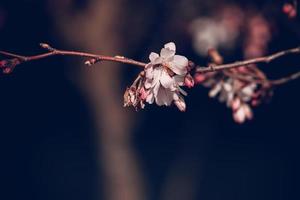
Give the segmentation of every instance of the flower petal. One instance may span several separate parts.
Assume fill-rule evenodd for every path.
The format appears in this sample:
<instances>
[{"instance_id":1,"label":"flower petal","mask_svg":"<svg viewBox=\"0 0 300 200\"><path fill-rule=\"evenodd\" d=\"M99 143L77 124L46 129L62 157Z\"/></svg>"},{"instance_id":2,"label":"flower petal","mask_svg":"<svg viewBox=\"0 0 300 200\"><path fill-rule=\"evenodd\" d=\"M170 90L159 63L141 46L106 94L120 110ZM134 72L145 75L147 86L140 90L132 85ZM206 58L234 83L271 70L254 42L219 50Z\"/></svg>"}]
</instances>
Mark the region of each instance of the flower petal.
<instances>
[{"instance_id":1,"label":"flower petal","mask_svg":"<svg viewBox=\"0 0 300 200\"><path fill-rule=\"evenodd\" d=\"M181 112L185 112L186 110L186 105L184 99L180 98L179 100L174 101L174 102L177 107Z\"/></svg>"},{"instance_id":2,"label":"flower petal","mask_svg":"<svg viewBox=\"0 0 300 200\"><path fill-rule=\"evenodd\" d=\"M175 55L175 51L171 50L167 48L163 48L162 50L161 48L160 56L163 60L170 61L172 60L174 55Z\"/></svg>"},{"instance_id":3,"label":"flower petal","mask_svg":"<svg viewBox=\"0 0 300 200\"><path fill-rule=\"evenodd\" d=\"M178 75L185 75L187 73L188 59L186 57L178 55L175 55L173 61L169 63L169 67L172 71Z\"/></svg>"},{"instance_id":4,"label":"flower petal","mask_svg":"<svg viewBox=\"0 0 300 200\"><path fill-rule=\"evenodd\" d=\"M146 78L149 79L153 79L153 65L150 66L145 68Z\"/></svg>"},{"instance_id":5,"label":"flower petal","mask_svg":"<svg viewBox=\"0 0 300 200\"><path fill-rule=\"evenodd\" d=\"M153 92L150 92L147 97L146 100L147 103L152 104L154 101L154 96Z\"/></svg>"},{"instance_id":6,"label":"flower petal","mask_svg":"<svg viewBox=\"0 0 300 200\"><path fill-rule=\"evenodd\" d=\"M153 87L152 91L154 95L155 99L157 97L160 86L161 87L160 83L157 83L153 85Z\"/></svg>"},{"instance_id":7,"label":"flower petal","mask_svg":"<svg viewBox=\"0 0 300 200\"><path fill-rule=\"evenodd\" d=\"M149 61L150 59L151 63L155 61L159 56L160 55L154 52L151 52L149 56Z\"/></svg>"},{"instance_id":8,"label":"flower petal","mask_svg":"<svg viewBox=\"0 0 300 200\"><path fill-rule=\"evenodd\" d=\"M153 62L150 62L154 65L158 65L162 64L163 60L163 58L161 57L156 58Z\"/></svg>"},{"instance_id":9,"label":"flower petal","mask_svg":"<svg viewBox=\"0 0 300 200\"><path fill-rule=\"evenodd\" d=\"M175 82L173 78L164 70L161 75L160 80L160 82L164 88L171 88L174 84Z\"/></svg>"},{"instance_id":10,"label":"flower petal","mask_svg":"<svg viewBox=\"0 0 300 200\"><path fill-rule=\"evenodd\" d=\"M185 77L186 76L176 75L174 76L173 77L173 78L177 85L178 84L179 86L183 86L184 85L184 81Z\"/></svg>"},{"instance_id":11,"label":"flower petal","mask_svg":"<svg viewBox=\"0 0 300 200\"><path fill-rule=\"evenodd\" d=\"M170 106L173 100L173 93L169 90L162 87L160 87L158 91L158 93L156 97L156 101L157 105L161 106L162 105Z\"/></svg>"},{"instance_id":12,"label":"flower petal","mask_svg":"<svg viewBox=\"0 0 300 200\"><path fill-rule=\"evenodd\" d=\"M144 84L145 89L150 89L151 88L153 84L153 80L149 79L146 79L145 83Z\"/></svg>"},{"instance_id":13,"label":"flower petal","mask_svg":"<svg viewBox=\"0 0 300 200\"><path fill-rule=\"evenodd\" d=\"M174 51L175 53L176 51L176 46L174 42L170 42L166 44L165 43L164 48Z\"/></svg>"},{"instance_id":14,"label":"flower petal","mask_svg":"<svg viewBox=\"0 0 300 200\"><path fill-rule=\"evenodd\" d=\"M244 123L246 119L246 115L244 111L243 107L240 107L238 110L233 113L233 115L234 121L240 124Z\"/></svg>"},{"instance_id":15,"label":"flower petal","mask_svg":"<svg viewBox=\"0 0 300 200\"><path fill-rule=\"evenodd\" d=\"M209 93L209 97L213 98L216 97L217 94L221 91L222 87L223 86L219 83L217 84L211 89Z\"/></svg>"}]
</instances>

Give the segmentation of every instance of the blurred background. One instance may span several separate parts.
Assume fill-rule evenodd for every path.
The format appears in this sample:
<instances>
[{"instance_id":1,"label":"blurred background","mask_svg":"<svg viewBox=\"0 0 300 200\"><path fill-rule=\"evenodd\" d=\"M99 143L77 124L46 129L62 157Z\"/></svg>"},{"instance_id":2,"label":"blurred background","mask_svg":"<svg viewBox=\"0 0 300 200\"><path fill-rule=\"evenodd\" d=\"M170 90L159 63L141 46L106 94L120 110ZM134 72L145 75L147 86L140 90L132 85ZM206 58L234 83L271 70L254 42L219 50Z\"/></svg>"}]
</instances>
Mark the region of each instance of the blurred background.
<instances>
[{"instance_id":1,"label":"blurred background","mask_svg":"<svg viewBox=\"0 0 300 200\"><path fill-rule=\"evenodd\" d=\"M162 108L148 104L145 110L137 112L130 108L123 108L123 93L138 73L138 68L116 63L103 63L90 67L84 66L82 58L56 57L20 65L11 75L0 75L0 184L0 199L60 200L64 199L81 200L239 200L275 200L300 199L299 188L300 184L299 107L299 81L289 83L277 89L272 101L254 110L255 116L254 120L243 125L234 124L230 110L215 100L208 98L207 89L200 87L188 91L187 112L181 113L174 107ZM207 63L206 51L211 47L217 48L228 62L267 54L281 50L298 46L300 42L299 18L289 19L282 11L282 6L287 1L261 0L252 1L232 0L84 0L0 0L0 49L26 55L40 54L39 42L47 42L57 48L90 52L109 55L122 55L146 62L151 51L159 52L164 43L175 41L179 53L202 65ZM262 67L270 78L280 77L298 70L299 56L289 56Z\"/></svg>"}]
</instances>

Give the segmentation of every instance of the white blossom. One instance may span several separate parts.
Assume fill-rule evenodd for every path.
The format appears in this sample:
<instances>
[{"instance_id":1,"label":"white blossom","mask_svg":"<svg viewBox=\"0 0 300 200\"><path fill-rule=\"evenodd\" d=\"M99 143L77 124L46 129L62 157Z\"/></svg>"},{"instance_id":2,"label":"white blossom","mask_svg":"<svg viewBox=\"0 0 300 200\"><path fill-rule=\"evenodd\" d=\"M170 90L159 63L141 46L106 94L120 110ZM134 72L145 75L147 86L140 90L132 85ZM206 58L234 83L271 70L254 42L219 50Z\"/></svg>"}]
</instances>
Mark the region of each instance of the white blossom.
<instances>
[{"instance_id":1,"label":"white blossom","mask_svg":"<svg viewBox=\"0 0 300 200\"><path fill-rule=\"evenodd\" d=\"M232 109L233 113L233 119L238 123L243 123L247 120L251 120L253 117L253 113L250 104L254 97L254 95L258 87L257 83L250 83L245 85L240 81L236 79L230 78L223 78L219 79L212 77L204 82L203 85L207 87L212 87L208 95L212 98L218 97L220 102L225 102L228 107Z\"/></svg>"},{"instance_id":2,"label":"white blossom","mask_svg":"<svg viewBox=\"0 0 300 200\"><path fill-rule=\"evenodd\" d=\"M164 105L169 106L174 102L181 111L184 111L186 107L183 96L187 93L179 87L184 85L184 79L188 72L187 68L188 64L188 60L186 57L179 55L175 55L176 51L176 47L173 42L166 44L159 54L152 52L149 56L150 62L145 68L145 81L144 86L148 94L146 100L147 103L151 104L154 102L160 106Z\"/></svg>"},{"instance_id":3,"label":"white blossom","mask_svg":"<svg viewBox=\"0 0 300 200\"><path fill-rule=\"evenodd\" d=\"M253 117L253 113L251 107L247 104L242 104L236 109L238 110L234 110L233 115L234 120L238 123L243 123L247 120L251 120Z\"/></svg>"}]
</instances>

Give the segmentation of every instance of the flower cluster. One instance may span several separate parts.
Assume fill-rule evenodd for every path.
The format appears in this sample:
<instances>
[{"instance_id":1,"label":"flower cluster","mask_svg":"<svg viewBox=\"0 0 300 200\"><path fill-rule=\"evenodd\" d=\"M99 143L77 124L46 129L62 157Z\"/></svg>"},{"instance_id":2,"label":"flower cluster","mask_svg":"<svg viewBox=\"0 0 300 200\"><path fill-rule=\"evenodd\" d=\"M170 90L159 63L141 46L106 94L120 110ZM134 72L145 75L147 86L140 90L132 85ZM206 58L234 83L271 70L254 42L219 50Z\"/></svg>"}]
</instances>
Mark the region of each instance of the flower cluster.
<instances>
[{"instance_id":1,"label":"flower cluster","mask_svg":"<svg viewBox=\"0 0 300 200\"><path fill-rule=\"evenodd\" d=\"M227 107L231 108L233 113L233 118L235 122L239 123L243 123L247 120L251 120L253 117L252 107L257 106L264 100L272 95L272 91L270 86L254 81L248 81L246 77L250 77L248 69L242 66L238 71L240 77L235 77L231 74L236 71L218 72L214 72L206 74L196 74L195 79L196 82L201 84L206 87L211 88L209 93L209 97L214 98L218 98L219 102L226 103ZM248 71L244 75L241 71ZM251 77L253 79L253 73Z\"/></svg>"},{"instance_id":2,"label":"flower cluster","mask_svg":"<svg viewBox=\"0 0 300 200\"><path fill-rule=\"evenodd\" d=\"M180 87L183 86L193 87L194 83L193 79L189 73L189 62L187 58L180 55L176 55L176 48L175 43L171 42L164 45L164 48L161 49L160 55L156 53L152 52L149 56L150 62L146 66L144 70L134 82L132 86L126 90L124 97L124 106L132 106L136 108L144 108L144 102L151 104L155 103L160 106L169 106L173 103L177 106L180 111L186 111L186 105L183 97L188 94Z\"/></svg>"}]
</instances>

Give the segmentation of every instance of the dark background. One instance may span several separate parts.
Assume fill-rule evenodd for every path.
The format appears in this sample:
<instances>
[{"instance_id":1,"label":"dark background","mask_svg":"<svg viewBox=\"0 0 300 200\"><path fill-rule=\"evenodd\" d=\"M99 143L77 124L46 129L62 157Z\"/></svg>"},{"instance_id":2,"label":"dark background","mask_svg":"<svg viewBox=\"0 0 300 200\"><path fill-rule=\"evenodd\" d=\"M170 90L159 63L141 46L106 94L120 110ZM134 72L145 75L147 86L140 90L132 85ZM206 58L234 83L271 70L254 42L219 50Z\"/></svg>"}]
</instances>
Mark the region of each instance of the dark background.
<instances>
[{"instance_id":1,"label":"dark background","mask_svg":"<svg viewBox=\"0 0 300 200\"><path fill-rule=\"evenodd\" d=\"M135 128L132 129L133 147L137 153L142 172L147 184L147 199L163 199L164 187L171 172L182 174L182 183L194 192L193 198L188 197L176 199L229 200L239 199L274 200L299 199L299 138L299 104L300 100L299 89L299 81L294 81L276 89L272 101L254 110L255 116L254 120L241 125L234 123L231 117L231 112L222 104L207 97L207 89L200 87L190 90L186 100L188 107L187 112L181 113L174 108L161 108L154 106L147 106L145 110L136 113L132 109L124 108L133 115L137 115ZM78 67L71 64L69 58L56 57L20 65L11 75L0 75L0 184L0 200L29 199L58 200L62 199L85 200L103 199L103 174L98 166L103 160L98 161L97 136L89 103L85 95L69 77L73 70L78 71ZM0 0L0 49L27 55L31 55L42 51L37 47L40 42L46 41L59 48L70 48L59 35L50 15L47 2L43 0ZM166 32L165 27L169 27L179 21L169 19L169 14L178 12L171 1L127 1L126 6L140 6L139 9L153 9L153 17L143 40L133 49L129 49L130 57L140 60L146 60L148 52L153 49L157 51L165 42L176 41L180 53L201 63L205 63L205 59L198 56L193 50L189 37L183 33ZM236 1L234 3L255 7L262 12L262 4L271 4L280 8L267 14L276 21L277 31L269 45L269 53L299 45L299 19L287 20L284 15L280 14L282 1ZM272 77L279 77L297 70L299 63L299 56L289 56L262 67ZM124 79L122 83L122 91L131 82L137 71L124 67ZM88 1L76 1L76 9L84 9ZM236 53L228 56L229 61L240 59L240 55ZM201 7L197 1L192 2ZM176 191L171 190L169 195ZM130 34L125 36L130 39Z\"/></svg>"}]
</instances>

